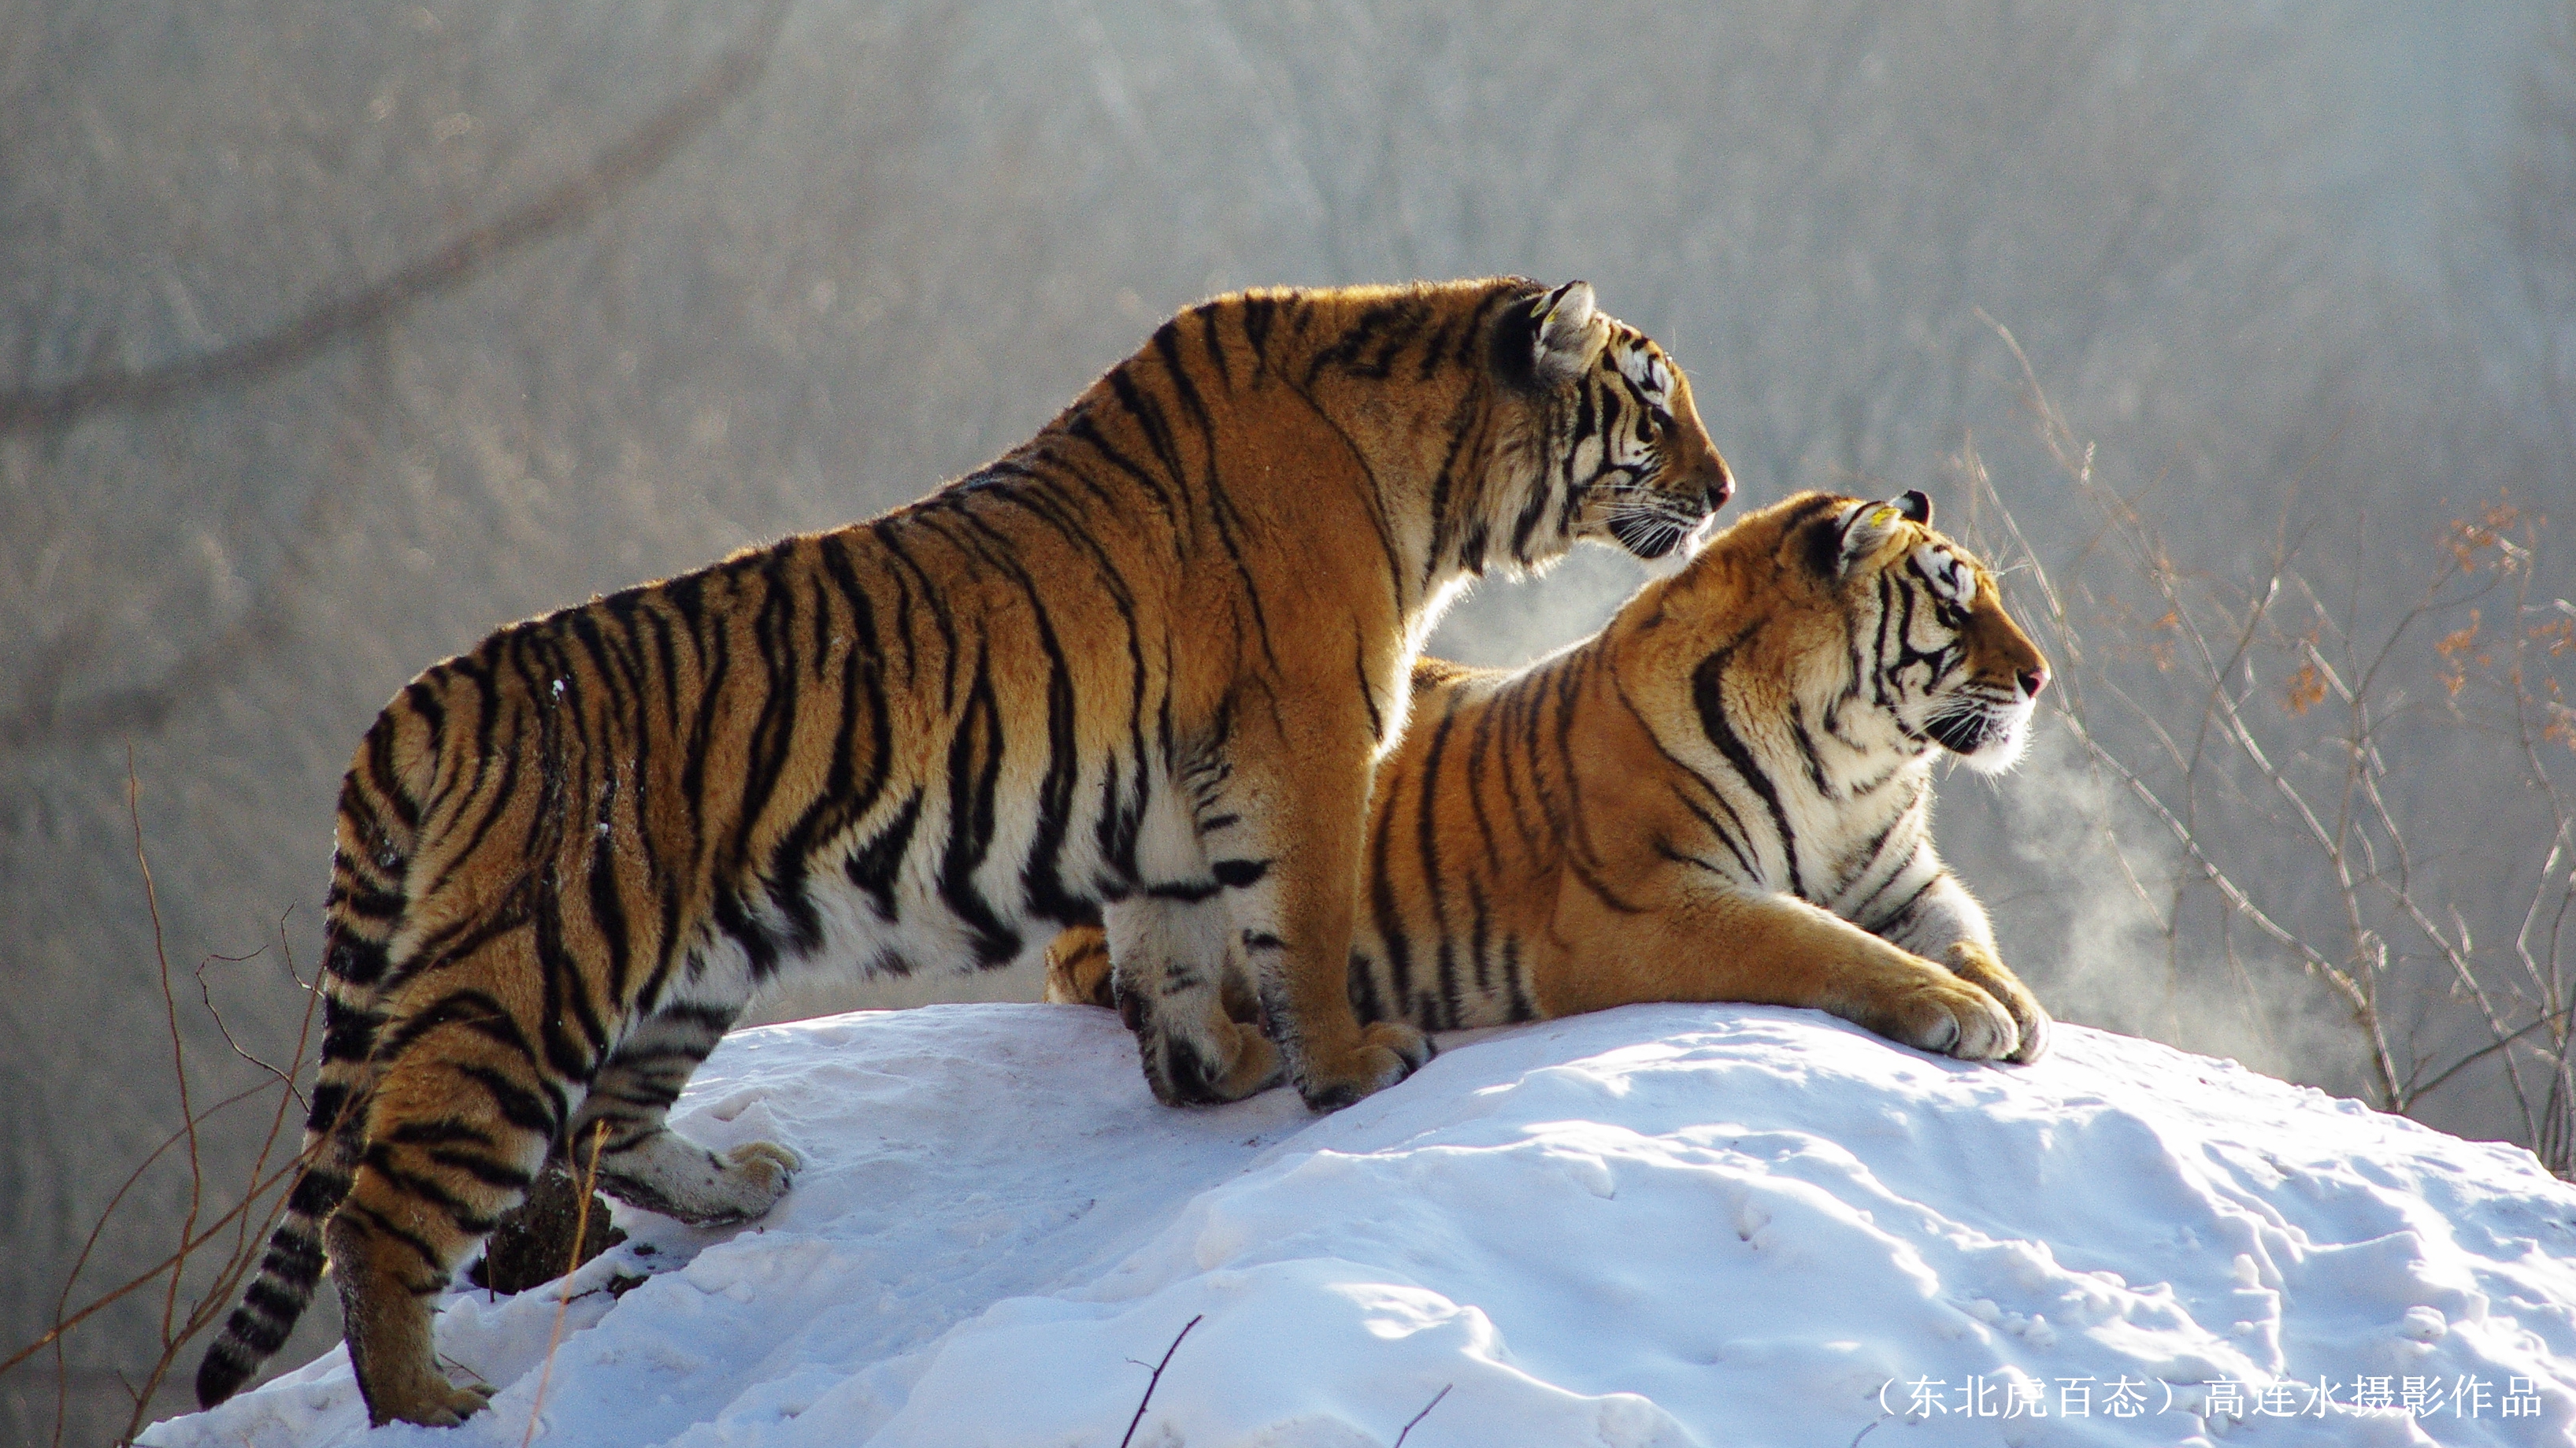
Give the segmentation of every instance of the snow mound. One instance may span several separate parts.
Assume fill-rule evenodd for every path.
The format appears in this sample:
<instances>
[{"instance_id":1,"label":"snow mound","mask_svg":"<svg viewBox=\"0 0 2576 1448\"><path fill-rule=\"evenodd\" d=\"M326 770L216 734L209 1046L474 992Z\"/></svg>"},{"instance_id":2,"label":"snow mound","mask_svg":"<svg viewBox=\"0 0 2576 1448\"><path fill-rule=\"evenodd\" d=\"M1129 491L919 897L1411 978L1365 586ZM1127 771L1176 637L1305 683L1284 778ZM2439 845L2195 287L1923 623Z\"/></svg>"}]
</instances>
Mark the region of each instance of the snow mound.
<instances>
[{"instance_id":1,"label":"snow mound","mask_svg":"<svg viewBox=\"0 0 2576 1448\"><path fill-rule=\"evenodd\" d=\"M1220 1109L1155 1106L1115 1018L1090 1008L979 1005L861 1014L740 1033L701 1070L677 1121L710 1146L767 1136L803 1151L809 1166L767 1221L715 1234L619 1208L630 1241L579 1272L540 1406L538 1389L560 1292L452 1294L437 1331L450 1362L502 1387L489 1410L455 1431L390 1427L370 1444L513 1445L561 1445L1118 1445L1158 1362L1171 1355L1131 1440L1141 1448L1571 1445L1938 1444L2546 1444L2576 1437L2576 1195L2521 1150L2467 1142L2224 1063L2072 1026L2036 1066L2006 1069L1926 1057L1811 1011L1658 1005L1457 1037L1415 1078L1332 1117L1310 1118L1286 1090ZM211 1411L157 1425L143 1440L160 1448L320 1448L366 1435L343 1351Z\"/></svg>"}]
</instances>

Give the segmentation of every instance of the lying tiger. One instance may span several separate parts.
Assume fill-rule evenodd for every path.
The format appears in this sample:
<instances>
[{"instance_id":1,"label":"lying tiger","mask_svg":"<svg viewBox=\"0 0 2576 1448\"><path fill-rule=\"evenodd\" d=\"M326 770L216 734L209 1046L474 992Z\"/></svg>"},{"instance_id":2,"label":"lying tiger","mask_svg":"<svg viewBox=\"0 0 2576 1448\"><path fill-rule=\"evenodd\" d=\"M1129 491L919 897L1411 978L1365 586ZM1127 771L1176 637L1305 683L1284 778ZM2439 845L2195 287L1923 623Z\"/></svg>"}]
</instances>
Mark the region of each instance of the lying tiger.
<instances>
[{"instance_id":1,"label":"lying tiger","mask_svg":"<svg viewBox=\"0 0 2576 1448\"><path fill-rule=\"evenodd\" d=\"M1358 1016L1444 1029L1503 1024L1648 1001L1729 1001L1819 1008L1910 1046L1972 1060L2032 1061L2045 1051L2050 1017L1998 957L1985 911L1937 857L1929 830L1933 764L1944 749L1983 774L2007 769L2022 755L2047 663L2005 611L1989 570L1930 526L1930 501L1913 491L1883 503L1805 493L1737 521L1672 577L1648 584L1591 640L1514 672L1420 660L1409 732L1377 771L1350 986ZM1118 998L1099 931L1063 932L1048 950L1047 999L1108 1005ZM1228 1013L1249 1021L1255 1002L1233 965L1221 996Z\"/></svg>"}]
</instances>

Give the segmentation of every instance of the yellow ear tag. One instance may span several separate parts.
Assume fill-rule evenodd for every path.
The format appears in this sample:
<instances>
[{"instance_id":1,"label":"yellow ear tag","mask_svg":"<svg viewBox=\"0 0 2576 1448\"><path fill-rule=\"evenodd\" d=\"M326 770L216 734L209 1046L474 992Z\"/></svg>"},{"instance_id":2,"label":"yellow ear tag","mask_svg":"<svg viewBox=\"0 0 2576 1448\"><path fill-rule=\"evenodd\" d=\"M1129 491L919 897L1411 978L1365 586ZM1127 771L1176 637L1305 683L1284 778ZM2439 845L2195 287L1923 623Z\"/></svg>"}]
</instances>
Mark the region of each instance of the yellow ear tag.
<instances>
[{"instance_id":1,"label":"yellow ear tag","mask_svg":"<svg viewBox=\"0 0 2576 1448\"><path fill-rule=\"evenodd\" d=\"M1873 527L1886 526L1900 514L1895 507L1888 505L1881 505L1869 516L1868 524Z\"/></svg>"}]
</instances>

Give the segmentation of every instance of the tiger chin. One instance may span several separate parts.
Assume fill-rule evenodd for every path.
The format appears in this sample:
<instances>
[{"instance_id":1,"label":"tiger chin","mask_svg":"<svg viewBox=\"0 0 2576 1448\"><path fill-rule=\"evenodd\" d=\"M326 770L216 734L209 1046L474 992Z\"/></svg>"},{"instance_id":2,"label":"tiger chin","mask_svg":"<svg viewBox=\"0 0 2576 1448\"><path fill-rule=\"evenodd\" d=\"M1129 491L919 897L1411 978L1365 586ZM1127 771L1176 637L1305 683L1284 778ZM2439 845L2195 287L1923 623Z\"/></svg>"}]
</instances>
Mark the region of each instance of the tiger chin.
<instances>
[{"instance_id":1,"label":"tiger chin","mask_svg":"<svg viewBox=\"0 0 2576 1448\"><path fill-rule=\"evenodd\" d=\"M787 1191L799 1157L773 1142L713 1153L668 1129L665 1113L755 992L796 975L993 967L1016 958L1030 929L1105 922L1141 1011L1140 1054L1159 1091L1286 1075L1321 1110L1402 1080L1432 1049L1410 1023L1357 1020L1345 985L1372 767L1402 730L1415 652L1447 599L1476 574L1539 568L1585 538L1667 553L1733 489L1679 370L1651 340L1598 310L1589 286L1506 280L1231 295L1182 311L1021 448L904 508L511 626L406 684L373 722L343 782L324 928L324 1041L298 1178L259 1272L199 1368L200 1405L223 1402L283 1341L329 1263L338 1282L352 1363L372 1422L455 1423L486 1398L447 1381L432 1350L435 1300L551 1157L595 1153L601 1187L631 1204L705 1225L759 1218ZM1243 962L1277 1041L1237 1024L1193 966L1211 943Z\"/></svg>"},{"instance_id":2,"label":"tiger chin","mask_svg":"<svg viewBox=\"0 0 2576 1448\"><path fill-rule=\"evenodd\" d=\"M1425 658L1415 668L1415 715L1402 747L1379 766L1349 985L1357 1014L1436 1030L1501 1024L1652 1001L1729 1001L1820 1008L1903 1044L1968 1060L2033 1061L2046 1051L2051 1018L1998 956L1987 914L1936 855L1929 827L1934 768L1945 756L1991 774L2020 758L2049 667L2005 610L1989 570L1931 527L1930 501L1911 491L1880 503L1806 493L1739 520L1631 599L1598 636L1519 671L1478 670ZM1070 930L1049 947L1047 999L1112 1004L1120 997L1096 934Z\"/></svg>"}]
</instances>

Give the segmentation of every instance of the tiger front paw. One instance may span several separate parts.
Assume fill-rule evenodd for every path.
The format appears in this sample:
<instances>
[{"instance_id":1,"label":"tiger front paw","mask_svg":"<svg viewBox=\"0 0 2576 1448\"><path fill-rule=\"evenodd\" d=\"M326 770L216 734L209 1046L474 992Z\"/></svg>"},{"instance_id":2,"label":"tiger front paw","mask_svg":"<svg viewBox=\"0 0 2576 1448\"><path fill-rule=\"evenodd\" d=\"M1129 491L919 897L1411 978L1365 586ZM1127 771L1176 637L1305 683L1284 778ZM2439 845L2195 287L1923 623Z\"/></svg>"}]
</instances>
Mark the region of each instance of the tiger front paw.
<instances>
[{"instance_id":1,"label":"tiger front paw","mask_svg":"<svg viewBox=\"0 0 2576 1448\"><path fill-rule=\"evenodd\" d=\"M1404 1079L1432 1058L1436 1048L1425 1034L1407 1024L1381 1021L1363 1026L1355 1048L1336 1056L1310 1055L1298 1075L1299 1090L1309 1108L1318 1112L1337 1110Z\"/></svg>"},{"instance_id":2,"label":"tiger front paw","mask_svg":"<svg viewBox=\"0 0 2576 1448\"><path fill-rule=\"evenodd\" d=\"M1925 1051L1973 1062L2012 1058L2022 1042L2015 1021L1995 999L1974 986L1944 977L1929 978L1889 1005L1882 1020L1862 1022L1890 1038Z\"/></svg>"},{"instance_id":3,"label":"tiger front paw","mask_svg":"<svg viewBox=\"0 0 2576 1448\"><path fill-rule=\"evenodd\" d=\"M1160 1028L1140 1009L1130 1027L1135 1031L1148 1083L1160 1103L1173 1106L1222 1104L1247 1097L1278 1083L1283 1073L1283 1059L1277 1047L1256 1027L1225 1019L1198 1021L1195 1035Z\"/></svg>"},{"instance_id":4,"label":"tiger front paw","mask_svg":"<svg viewBox=\"0 0 2576 1448\"><path fill-rule=\"evenodd\" d=\"M2014 1022L2019 1036L2017 1047L2004 1058L2015 1064L2026 1064L2046 1053L2053 1021L2026 986L1991 952L1964 940L1948 951L1950 970L2000 1004Z\"/></svg>"}]
</instances>

